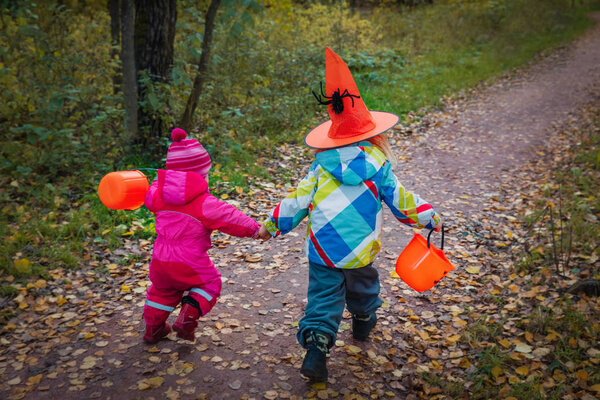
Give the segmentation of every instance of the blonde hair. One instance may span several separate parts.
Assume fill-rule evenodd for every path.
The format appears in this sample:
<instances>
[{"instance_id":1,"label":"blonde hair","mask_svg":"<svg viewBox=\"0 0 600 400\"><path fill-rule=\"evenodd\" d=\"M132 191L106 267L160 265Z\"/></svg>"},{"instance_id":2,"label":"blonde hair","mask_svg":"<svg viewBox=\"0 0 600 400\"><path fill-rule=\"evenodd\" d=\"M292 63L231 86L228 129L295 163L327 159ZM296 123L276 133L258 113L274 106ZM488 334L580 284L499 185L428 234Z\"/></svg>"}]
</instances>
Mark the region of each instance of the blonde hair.
<instances>
[{"instance_id":1,"label":"blonde hair","mask_svg":"<svg viewBox=\"0 0 600 400\"><path fill-rule=\"evenodd\" d=\"M397 159L393 151L389 142L387 134L384 133L368 139L366 140L383 152L388 161L390 161L393 165L397 160ZM329 150L331 149L320 149L310 148L310 151L314 154Z\"/></svg>"},{"instance_id":2,"label":"blonde hair","mask_svg":"<svg viewBox=\"0 0 600 400\"><path fill-rule=\"evenodd\" d=\"M383 152L386 157L392 164L396 162L397 159L393 151L389 142L387 134L384 133L368 139L366 140Z\"/></svg>"}]
</instances>

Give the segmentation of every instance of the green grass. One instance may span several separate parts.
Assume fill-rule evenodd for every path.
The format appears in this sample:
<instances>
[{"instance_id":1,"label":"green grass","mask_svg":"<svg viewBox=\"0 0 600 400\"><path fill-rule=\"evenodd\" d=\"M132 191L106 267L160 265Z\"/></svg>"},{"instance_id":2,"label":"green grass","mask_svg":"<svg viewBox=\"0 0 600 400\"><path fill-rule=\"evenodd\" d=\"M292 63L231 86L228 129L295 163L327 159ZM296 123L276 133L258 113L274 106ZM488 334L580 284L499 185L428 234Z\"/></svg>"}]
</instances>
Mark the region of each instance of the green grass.
<instances>
[{"instance_id":1,"label":"green grass","mask_svg":"<svg viewBox=\"0 0 600 400\"><path fill-rule=\"evenodd\" d=\"M495 78L527 63L539 54L547 52L569 41L593 25L583 9L568 9L565 2L544 3L537 1L504 1L496 4L505 4L506 8L498 11L500 20L494 27L494 17L487 15L486 2L479 2L480 6L462 6L462 13L457 11L460 6L444 3L435 8L424 8L414 14L404 14L396 24L423 27L414 31L404 33L397 39L393 53L397 60L376 71L368 71L358 74L357 83L370 109L391 111L401 115L420 109L439 106L441 98L475 86L480 82ZM532 24L528 16L549 5L557 7L536 16L537 24ZM419 42L418 47L406 46L406 42ZM488 20L489 24L483 25L472 21ZM455 24L453 19L473 22Z\"/></svg>"}]
</instances>

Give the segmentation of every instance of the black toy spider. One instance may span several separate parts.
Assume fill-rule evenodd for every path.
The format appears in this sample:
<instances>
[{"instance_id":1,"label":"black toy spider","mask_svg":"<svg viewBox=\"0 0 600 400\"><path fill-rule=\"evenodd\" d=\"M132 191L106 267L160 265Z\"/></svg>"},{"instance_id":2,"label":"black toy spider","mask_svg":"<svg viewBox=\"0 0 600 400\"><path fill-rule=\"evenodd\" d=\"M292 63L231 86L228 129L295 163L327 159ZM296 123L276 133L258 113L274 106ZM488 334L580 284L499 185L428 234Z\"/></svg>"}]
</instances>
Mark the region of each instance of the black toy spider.
<instances>
[{"instance_id":1,"label":"black toy spider","mask_svg":"<svg viewBox=\"0 0 600 400\"><path fill-rule=\"evenodd\" d=\"M327 96L323 91L322 82L320 82L320 88L321 94L317 95L313 90L312 93L319 103L319 104L326 105L332 104L333 111L337 114L339 114L344 111L343 100L341 100L345 97L349 97L352 101L352 107L354 107L354 98L359 98L361 96L350 94L346 88L340 95L340 88L332 93L332 96ZM326 99L327 101L322 100Z\"/></svg>"}]
</instances>

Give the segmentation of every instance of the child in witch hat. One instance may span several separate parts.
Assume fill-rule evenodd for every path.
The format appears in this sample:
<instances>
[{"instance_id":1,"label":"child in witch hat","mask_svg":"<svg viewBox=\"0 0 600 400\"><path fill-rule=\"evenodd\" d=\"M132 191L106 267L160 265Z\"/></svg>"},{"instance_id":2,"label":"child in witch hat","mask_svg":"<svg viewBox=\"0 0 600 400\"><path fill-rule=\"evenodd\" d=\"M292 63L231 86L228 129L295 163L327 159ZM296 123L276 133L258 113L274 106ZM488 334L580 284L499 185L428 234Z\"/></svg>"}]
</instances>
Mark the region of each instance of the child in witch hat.
<instances>
[{"instance_id":1,"label":"child in witch hat","mask_svg":"<svg viewBox=\"0 0 600 400\"><path fill-rule=\"evenodd\" d=\"M306 248L309 264L308 300L304 317L299 321L298 341L307 350L301 370L302 375L321 382L327 379L326 357L335 340L345 305L352 315L352 333L354 340L365 341L376 323L376 311L382 304L379 294L380 286L377 269L371 264L381 247L382 213L382 201L386 203L399 221L413 227L440 230L441 219L432 206L414 194L406 191L392 171L391 162L394 158L384 133L395 125L399 118L395 114L367 110L348 68L342 59L330 49L326 47L326 93L314 94L319 102L328 106L330 120L318 126L306 135L305 143L316 151L316 156L307 174L298 185L297 190L281 201L272 211L268 220L261 226L259 237L264 240L291 231L308 215L308 230L306 240Z\"/></svg>"},{"instance_id":2,"label":"child in witch hat","mask_svg":"<svg viewBox=\"0 0 600 400\"><path fill-rule=\"evenodd\" d=\"M171 329L166 319L181 301L182 307L177 320L173 325L178 337L193 341L198 318L208 313L215 304L221 292L221 276L206 252L211 246L210 236L213 230L219 230L230 235L241 237L256 237L260 227L258 223L231 205L220 201L208 192L207 175L211 166L210 157L201 144L193 139L186 139L186 132L181 129L173 129L172 134L173 142L168 151L165 170L158 170L158 179L152 184L145 197L145 206L156 215L156 225L157 237L154 244L149 274L152 284L148 289L144 312L146 330L143 339L149 343L155 343L170 333Z\"/></svg>"}]
</instances>

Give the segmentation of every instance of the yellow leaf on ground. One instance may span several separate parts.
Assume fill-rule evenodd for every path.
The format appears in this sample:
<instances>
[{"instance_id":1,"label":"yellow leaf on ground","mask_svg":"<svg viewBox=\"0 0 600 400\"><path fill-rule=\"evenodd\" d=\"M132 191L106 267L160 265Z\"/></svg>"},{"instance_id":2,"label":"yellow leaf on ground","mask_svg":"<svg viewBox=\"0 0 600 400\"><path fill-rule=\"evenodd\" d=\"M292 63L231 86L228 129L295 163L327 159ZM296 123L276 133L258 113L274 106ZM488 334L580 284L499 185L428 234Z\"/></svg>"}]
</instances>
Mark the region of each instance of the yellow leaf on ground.
<instances>
[{"instance_id":1,"label":"yellow leaf on ground","mask_svg":"<svg viewBox=\"0 0 600 400\"><path fill-rule=\"evenodd\" d=\"M492 368L491 372L495 379L496 377L496 380L499 376L503 374L503 370L501 367L497 366L496 366Z\"/></svg>"},{"instance_id":2,"label":"yellow leaf on ground","mask_svg":"<svg viewBox=\"0 0 600 400\"><path fill-rule=\"evenodd\" d=\"M122 285L121 288L121 292L123 293L127 293L131 291L131 288L130 287L126 285Z\"/></svg>"},{"instance_id":3,"label":"yellow leaf on ground","mask_svg":"<svg viewBox=\"0 0 600 400\"><path fill-rule=\"evenodd\" d=\"M581 369L577 371L577 379L580 381L588 381L589 379L589 375L586 370Z\"/></svg>"},{"instance_id":4,"label":"yellow leaf on ground","mask_svg":"<svg viewBox=\"0 0 600 400\"><path fill-rule=\"evenodd\" d=\"M507 339L503 339L499 341L499 344L503 346L504 348L508 348L511 347L511 343Z\"/></svg>"},{"instance_id":5,"label":"yellow leaf on ground","mask_svg":"<svg viewBox=\"0 0 600 400\"><path fill-rule=\"evenodd\" d=\"M525 332L525 336L526 340L530 343L532 343L534 338L533 334L529 332Z\"/></svg>"},{"instance_id":6,"label":"yellow leaf on ground","mask_svg":"<svg viewBox=\"0 0 600 400\"><path fill-rule=\"evenodd\" d=\"M462 358L459 363L459 367L463 368L467 368L471 365L470 361L466 358Z\"/></svg>"},{"instance_id":7,"label":"yellow leaf on ground","mask_svg":"<svg viewBox=\"0 0 600 400\"><path fill-rule=\"evenodd\" d=\"M151 378L139 380L137 385L139 390L145 390L152 389L160 387L163 383L164 382L164 378L159 376Z\"/></svg>"},{"instance_id":8,"label":"yellow leaf on ground","mask_svg":"<svg viewBox=\"0 0 600 400\"><path fill-rule=\"evenodd\" d=\"M353 354L357 354L361 352L363 350L359 347L354 345L349 345L348 347L348 351Z\"/></svg>"},{"instance_id":9,"label":"yellow leaf on ground","mask_svg":"<svg viewBox=\"0 0 600 400\"><path fill-rule=\"evenodd\" d=\"M461 337L460 333L455 335L451 336L446 339L449 343L453 344L457 342Z\"/></svg>"},{"instance_id":10,"label":"yellow leaf on ground","mask_svg":"<svg viewBox=\"0 0 600 400\"><path fill-rule=\"evenodd\" d=\"M28 378L27 385L35 385L39 384L43 376L43 374L38 374L34 376Z\"/></svg>"},{"instance_id":11,"label":"yellow leaf on ground","mask_svg":"<svg viewBox=\"0 0 600 400\"><path fill-rule=\"evenodd\" d=\"M57 305L60 306L61 306L67 302L67 301L66 297L65 299L62 295L58 297L57 301Z\"/></svg>"},{"instance_id":12,"label":"yellow leaf on ground","mask_svg":"<svg viewBox=\"0 0 600 400\"><path fill-rule=\"evenodd\" d=\"M471 266L466 268L465 267L466 272L467 272L471 274L479 274L480 272L481 267L477 266Z\"/></svg>"},{"instance_id":13,"label":"yellow leaf on ground","mask_svg":"<svg viewBox=\"0 0 600 400\"><path fill-rule=\"evenodd\" d=\"M526 376L529 372L529 368L525 366L522 366L515 369L515 370L519 375Z\"/></svg>"},{"instance_id":14,"label":"yellow leaf on ground","mask_svg":"<svg viewBox=\"0 0 600 400\"><path fill-rule=\"evenodd\" d=\"M46 288L47 285L46 280L40 279L41 280L37 280L33 285L38 289Z\"/></svg>"},{"instance_id":15,"label":"yellow leaf on ground","mask_svg":"<svg viewBox=\"0 0 600 400\"><path fill-rule=\"evenodd\" d=\"M21 259L15 260L13 263L16 271L23 274L27 274L31 273L31 263L27 258L23 258Z\"/></svg>"},{"instance_id":16,"label":"yellow leaf on ground","mask_svg":"<svg viewBox=\"0 0 600 400\"><path fill-rule=\"evenodd\" d=\"M578 343L576 339L572 337L570 338L569 339L569 343L570 347L573 347L571 348L576 349L578 347Z\"/></svg>"}]
</instances>

